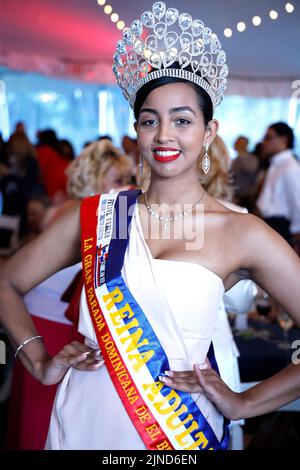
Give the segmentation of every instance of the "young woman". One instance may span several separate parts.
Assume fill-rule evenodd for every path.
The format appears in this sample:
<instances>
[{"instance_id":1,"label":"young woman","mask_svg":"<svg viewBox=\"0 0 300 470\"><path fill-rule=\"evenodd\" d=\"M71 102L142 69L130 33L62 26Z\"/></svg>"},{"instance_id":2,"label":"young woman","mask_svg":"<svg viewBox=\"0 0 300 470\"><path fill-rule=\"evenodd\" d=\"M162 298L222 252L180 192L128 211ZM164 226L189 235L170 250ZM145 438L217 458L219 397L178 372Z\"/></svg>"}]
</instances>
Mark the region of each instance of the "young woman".
<instances>
[{"instance_id":1,"label":"young woman","mask_svg":"<svg viewBox=\"0 0 300 470\"><path fill-rule=\"evenodd\" d=\"M196 66L216 59L216 69L210 69L209 75L226 74L221 64L225 61L216 38L202 22L158 2L125 32L123 43L118 43L115 70L119 84L134 108L140 155L151 165L151 181L147 193L132 191L87 199L82 203L81 218L77 206L12 258L2 271L1 294L1 320L9 332L24 366L40 381L46 384L61 382L55 403L48 438L47 449L225 449L228 445L228 421L266 413L300 396L300 368L292 363L280 373L246 392L240 394L232 392L218 375L211 340L223 293L237 282L241 268L290 313L296 323L300 325L299 259L284 240L256 217L231 211L208 194L199 182L196 162L203 147L207 149L217 133L218 123L213 118L213 108L221 99L224 83L221 75L213 86L201 76L208 72ZM66 346L55 358L49 356L33 325L20 296L53 273L80 260L80 231L82 236L82 257L85 280L85 291L82 296L79 330L86 338L85 344L76 343ZM188 69L183 59L188 52L203 58ZM167 27L174 28L178 21L181 36L167 35ZM156 34L142 40L142 27L147 27ZM207 172L209 163L206 151L202 166ZM210 47L212 57L203 54L206 46ZM130 237L122 235L129 225ZM103 356L97 361L99 345Z\"/></svg>"}]
</instances>

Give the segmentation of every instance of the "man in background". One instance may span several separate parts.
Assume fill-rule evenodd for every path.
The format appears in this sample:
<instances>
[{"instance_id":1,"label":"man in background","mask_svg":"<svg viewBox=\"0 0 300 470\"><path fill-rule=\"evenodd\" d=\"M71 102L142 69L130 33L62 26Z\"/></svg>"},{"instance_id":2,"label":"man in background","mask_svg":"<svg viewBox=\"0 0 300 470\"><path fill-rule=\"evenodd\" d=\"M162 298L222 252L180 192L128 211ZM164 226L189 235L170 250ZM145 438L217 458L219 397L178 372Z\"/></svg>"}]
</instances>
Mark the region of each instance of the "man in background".
<instances>
[{"instance_id":1,"label":"man in background","mask_svg":"<svg viewBox=\"0 0 300 470\"><path fill-rule=\"evenodd\" d=\"M237 153L237 157L233 161L231 167L231 173L233 181L234 193L234 200L237 204L247 208L251 213L254 203L255 193L256 175L259 163L257 158L248 152L248 138L240 135L235 142L234 147Z\"/></svg>"},{"instance_id":2,"label":"man in background","mask_svg":"<svg viewBox=\"0 0 300 470\"><path fill-rule=\"evenodd\" d=\"M296 250L300 255L300 165L293 152L294 144L294 135L293 130L285 123L279 122L270 126L267 130L262 143L264 151L270 157L270 164L262 190L257 201L257 206L261 215L267 223L288 241Z\"/></svg>"}]
</instances>

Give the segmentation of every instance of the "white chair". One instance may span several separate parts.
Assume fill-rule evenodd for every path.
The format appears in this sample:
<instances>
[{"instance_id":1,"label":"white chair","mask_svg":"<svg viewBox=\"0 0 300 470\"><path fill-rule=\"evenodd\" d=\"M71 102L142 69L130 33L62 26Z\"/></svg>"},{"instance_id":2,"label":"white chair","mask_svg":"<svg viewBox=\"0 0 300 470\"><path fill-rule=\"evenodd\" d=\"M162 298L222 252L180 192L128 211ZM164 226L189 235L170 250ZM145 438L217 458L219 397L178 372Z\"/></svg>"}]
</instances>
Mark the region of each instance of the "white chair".
<instances>
[{"instance_id":1,"label":"white chair","mask_svg":"<svg viewBox=\"0 0 300 470\"><path fill-rule=\"evenodd\" d=\"M19 242L19 236L20 218L19 216L1 215L0 218L0 229L4 229L10 231L11 233L9 241L9 245L6 247L0 247L0 256L9 256L18 248Z\"/></svg>"},{"instance_id":2,"label":"white chair","mask_svg":"<svg viewBox=\"0 0 300 470\"><path fill-rule=\"evenodd\" d=\"M241 424L235 424L231 426L230 426L229 430L230 434L230 440L229 449L232 450L244 450L244 442L243 429Z\"/></svg>"}]
</instances>

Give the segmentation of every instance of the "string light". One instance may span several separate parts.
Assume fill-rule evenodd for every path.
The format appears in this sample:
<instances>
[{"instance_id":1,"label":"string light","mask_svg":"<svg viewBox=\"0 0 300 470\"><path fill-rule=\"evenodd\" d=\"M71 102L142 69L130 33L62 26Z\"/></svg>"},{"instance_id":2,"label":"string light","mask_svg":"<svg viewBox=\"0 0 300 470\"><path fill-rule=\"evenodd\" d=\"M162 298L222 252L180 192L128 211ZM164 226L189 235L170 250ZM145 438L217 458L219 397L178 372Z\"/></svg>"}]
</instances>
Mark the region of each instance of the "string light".
<instances>
[{"instance_id":1,"label":"string light","mask_svg":"<svg viewBox=\"0 0 300 470\"><path fill-rule=\"evenodd\" d=\"M273 10L272 9L269 13L269 15L272 20L276 20L278 17L278 15L277 11Z\"/></svg>"},{"instance_id":2,"label":"string light","mask_svg":"<svg viewBox=\"0 0 300 470\"><path fill-rule=\"evenodd\" d=\"M125 25L124 21L118 21L117 23L117 27L119 30L123 30L125 26Z\"/></svg>"},{"instance_id":3,"label":"string light","mask_svg":"<svg viewBox=\"0 0 300 470\"><path fill-rule=\"evenodd\" d=\"M246 28L246 24L243 22L239 22L237 25L237 29L240 33L241 32L245 31Z\"/></svg>"},{"instance_id":4,"label":"string light","mask_svg":"<svg viewBox=\"0 0 300 470\"><path fill-rule=\"evenodd\" d=\"M232 30L230 28L226 28L224 31L224 35L228 38L230 38L232 35Z\"/></svg>"},{"instance_id":5,"label":"string light","mask_svg":"<svg viewBox=\"0 0 300 470\"><path fill-rule=\"evenodd\" d=\"M286 3L285 8L287 12L288 13L292 13L294 11L294 7L293 4L289 3Z\"/></svg>"},{"instance_id":6,"label":"string light","mask_svg":"<svg viewBox=\"0 0 300 470\"><path fill-rule=\"evenodd\" d=\"M110 15L110 18L113 23L116 23L116 27L120 30L124 30L125 24L123 20L119 20L119 15L116 13L114 13L111 5L106 5L106 0L97 0L98 5L103 6L105 14ZM285 9L287 13L293 13L295 8L293 4L288 1L285 5ZM237 30L240 32L244 32L246 29L246 23L242 21L237 23ZM262 20L260 16L255 16L251 19L254 26L258 26L261 24ZM224 36L228 38L232 37L233 32L231 28L224 28ZM278 17L278 13L276 10L272 10L269 12L269 16L272 20L276 20Z\"/></svg>"},{"instance_id":7,"label":"string light","mask_svg":"<svg viewBox=\"0 0 300 470\"><path fill-rule=\"evenodd\" d=\"M261 17L257 16L254 16L252 20L252 22L254 26L258 26L260 25L262 20L261 21Z\"/></svg>"},{"instance_id":8,"label":"string light","mask_svg":"<svg viewBox=\"0 0 300 470\"><path fill-rule=\"evenodd\" d=\"M112 13L110 19L111 17L111 21L115 23L119 20L119 15L116 13Z\"/></svg>"},{"instance_id":9,"label":"string light","mask_svg":"<svg viewBox=\"0 0 300 470\"><path fill-rule=\"evenodd\" d=\"M243 21L239 21L241 22L238 22L236 27L239 32L244 32L246 29L246 23ZM294 5L292 3L288 2L285 5L285 9L287 13L293 13L295 9ZM259 26L262 22L262 18L259 16L253 16L252 20L252 24L255 26ZM279 13L275 10L270 10L269 13L269 17L273 20L274 20L278 19ZM231 28L225 28L224 31L224 36L228 38L230 38L231 37L233 33Z\"/></svg>"},{"instance_id":10,"label":"string light","mask_svg":"<svg viewBox=\"0 0 300 470\"><path fill-rule=\"evenodd\" d=\"M106 5L105 4L104 9L105 14L111 14L112 12L112 7L110 5Z\"/></svg>"},{"instance_id":11,"label":"string light","mask_svg":"<svg viewBox=\"0 0 300 470\"><path fill-rule=\"evenodd\" d=\"M116 24L117 29L122 30L125 28L125 22L121 20L119 20L119 16L117 13L113 12L113 9L111 5L106 4L106 0L97 0L98 5L103 6L104 13L111 16L110 17L111 21Z\"/></svg>"}]
</instances>

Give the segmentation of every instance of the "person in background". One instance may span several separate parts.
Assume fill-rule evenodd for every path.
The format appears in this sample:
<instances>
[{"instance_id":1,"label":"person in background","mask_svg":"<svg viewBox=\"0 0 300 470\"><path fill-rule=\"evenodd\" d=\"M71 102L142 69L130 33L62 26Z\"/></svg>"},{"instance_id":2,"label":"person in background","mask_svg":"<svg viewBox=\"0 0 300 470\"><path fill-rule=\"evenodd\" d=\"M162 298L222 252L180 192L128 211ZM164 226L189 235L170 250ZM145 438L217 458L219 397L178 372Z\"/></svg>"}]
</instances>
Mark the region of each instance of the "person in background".
<instances>
[{"instance_id":1,"label":"person in background","mask_svg":"<svg viewBox=\"0 0 300 470\"><path fill-rule=\"evenodd\" d=\"M61 146L54 130L48 129L49 130L39 131L37 135L38 137L38 143L36 147L37 153L37 157L40 167L41 175L41 179L47 195L54 203L59 203L65 199L66 195L66 187L67 179L65 171L69 163L69 159L66 159L61 153Z\"/></svg>"},{"instance_id":2,"label":"person in background","mask_svg":"<svg viewBox=\"0 0 300 470\"><path fill-rule=\"evenodd\" d=\"M0 166L5 165L5 166L7 165L6 154L6 147L7 143L5 142L3 138L2 133L0 133Z\"/></svg>"},{"instance_id":3,"label":"person in background","mask_svg":"<svg viewBox=\"0 0 300 470\"><path fill-rule=\"evenodd\" d=\"M99 141L103 140L107 140L111 141L112 144L112 137L110 135L106 134L107 135L100 135L97 140Z\"/></svg>"},{"instance_id":4,"label":"person in background","mask_svg":"<svg viewBox=\"0 0 300 470\"><path fill-rule=\"evenodd\" d=\"M223 201L231 202L233 198L234 192L229 172L230 166L230 156L225 143L221 137L217 135L211 145L210 150L211 166L210 170L207 174L203 173L201 164L203 156L203 153L200 154L198 161L198 169L200 182L209 193L219 200Z\"/></svg>"},{"instance_id":5,"label":"person in background","mask_svg":"<svg viewBox=\"0 0 300 470\"><path fill-rule=\"evenodd\" d=\"M151 180L147 193L130 191L84 199L80 218L79 207L74 208L7 262L1 272L0 318L9 333L20 360L36 379L45 384L61 382L53 410L46 449L171 449L228 449L228 419L240 419L266 413L298 398L300 393L299 365L290 364L274 376L240 394L231 391L218 375L217 366L209 368L206 360L208 356L214 361L211 342L223 293L237 282L236 272L242 268L250 270L254 279L283 305L296 323L300 323L300 294L299 289L300 261L288 244L265 223L252 215L231 211L206 192L198 178L197 161L202 148L208 149L218 130L218 123L213 117L214 108L222 99L226 86L227 66L207 72L204 53L196 62L197 70L180 60L160 69L162 54L151 55L142 75L137 67L126 81L123 59L114 54L114 73L119 84L134 110L136 131L141 155L151 165ZM58 270L81 260L80 233L83 238L86 290L81 299L80 331L86 337L85 344L68 344L54 357L49 356L19 295ZM142 18L150 25L148 38L159 32L150 18L165 16L179 31L189 23L203 31L203 21L181 13L175 26L177 10L167 9L163 2L155 2L152 12L142 13ZM217 36L207 28L202 32L210 55L216 64L227 59ZM205 243L197 238L192 249L185 231L192 227L203 228ZM113 229L119 221L125 225L127 237L113 237ZM145 35L140 36L140 19L133 21L131 33L147 43ZM145 229L150 225L160 237L144 237ZM143 412L149 413L151 425L140 419L141 403ZM91 362L100 347L105 359ZM134 53L132 43L126 50L126 59ZM208 170L208 157L204 155L203 170ZM186 55L184 40L177 43ZM175 236L181 228L185 229L181 239ZM208 78L217 73L220 80L213 81ZM168 228L172 229L172 236L163 237ZM128 218L128 206L134 210L132 217ZM169 52L167 43L162 41L165 52ZM125 210L119 202L129 202ZM149 340L142 335L149 329ZM152 74L154 59L157 70Z\"/></svg>"},{"instance_id":6,"label":"person in background","mask_svg":"<svg viewBox=\"0 0 300 470\"><path fill-rule=\"evenodd\" d=\"M67 160L70 161L74 160L75 157L74 150L71 143L67 140L66 139L62 139L59 141L60 151L61 155Z\"/></svg>"},{"instance_id":7,"label":"person in background","mask_svg":"<svg viewBox=\"0 0 300 470\"><path fill-rule=\"evenodd\" d=\"M10 139L15 137L16 136L24 136L29 140L27 136L26 129L24 122L20 121L18 121L15 126L15 129L13 133L11 134Z\"/></svg>"},{"instance_id":8,"label":"person in background","mask_svg":"<svg viewBox=\"0 0 300 470\"><path fill-rule=\"evenodd\" d=\"M131 172L131 159L121 154L108 139L94 142L87 148L70 164L67 170L67 188L68 200L59 208L51 208L45 216L44 205L45 200L38 197L32 198L28 206L30 226L35 233L40 232L60 217L66 209L78 204L82 198L104 191L116 190L127 185L129 181ZM75 340L83 340L77 332L79 294L82 288L81 271L81 263L60 271L37 286L24 296L24 300L36 327L44 338L45 344L52 354L56 354L65 344ZM16 361L14 371L8 419L8 429L6 443L7 449L40 450L44 447L50 419L51 411L57 387L56 385L45 387L36 380Z\"/></svg>"},{"instance_id":9,"label":"person in background","mask_svg":"<svg viewBox=\"0 0 300 470\"><path fill-rule=\"evenodd\" d=\"M133 163L133 167L131 183L134 184L132 185L137 184L137 177L138 171L137 171L139 160L139 154L137 146L137 140L125 135L122 140L122 149L123 147L125 153L132 158Z\"/></svg>"},{"instance_id":10,"label":"person in background","mask_svg":"<svg viewBox=\"0 0 300 470\"><path fill-rule=\"evenodd\" d=\"M265 154L262 142L258 142L255 146L252 154L258 161L258 166L256 174L255 188L254 193L255 193L254 200L254 206L253 213L256 213L256 202L259 195L262 189L268 169L270 165L269 157Z\"/></svg>"},{"instance_id":11,"label":"person in background","mask_svg":"<svg viewBox=\"0 0 300 470\"><path fill-rule=\"evenodd\" d=\"M25 126L24 122L20 121L19 120L16 124L16 127L15 132L17 133L21 133L25 134L26 133Z\"/></svg>"},{"instance_id":12,"label":"person in background","mask_svg":"<svg viewBox=\"0 0 300 470\"><path fill-rule=\"evenodd\" d=\"M235 196L234 201L244 207L245 207L251 212L253 207L255 194L254 191L256 177L256 173L258 168L258 162L256 158L248 152L248 137L240 136L235 140L234 149L236 150L237 154L236 158L232 161L231 170L233 181L234 192Z\"/></svg>"},{"instance_id":13,"label":"person in background","mask_svg":"<svg viewBox=\"0 0 300 470\"><path fill-rule=\"evenodd\" d=\"M270 125L265 134L263 141L263 151L270 159L270 166L267 172L264 184L257 201L257 207L263 220L294 246L298 254L300 254L300 166L293 153L294 143L294 134L292 129L283 121Z\"/></svg>"},{"instance_id":14,"label":"person in background","mask_svg":"<svg viewBox=\"0 0 300 470\"><path fill-rule=\"evenodd\" d=\"M7 165L5 170L5 174L0 181L0 190L3 195L3 214L15 216L20 216L21 220L20 229L20 237L26 235L26 206L29 199L32 195L44 193L40 178L40 170L36 155L35 149L27 137L23 132L15 132L10 138L7 144L6 149Z\"/></svg>"},{"instance_id":15,"label":"person in background","mask_svg":"<svg viewBox=\"0 0 300 470\"><path fill-rule=\"evenodd\" d=\"M79 157L70 164L66 172L68 176L67 190L69 197L76 199L80 199L88 196L92 194L96 194L113 190L118 190L123 187L129 185L133 165L130 157L120 152L112 143L110 139L101 139L101 140L93 142L83 149Z\"/></svg>"},{"instance_id":16,"label":"person in background","mask_svg":"<svg viewBox=\"0 0 300 470\"><path fill-rule=\"evenodd\" d=\"M48 197L42 194L38 194L30 197L27 203L27 211L26 222L27 228L26 235L23 240L23 243L26 243L30 241L42 232L44 228L44 221L48 210L51 206L51 202Z\"/></svg>"}]
</instances>

